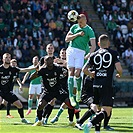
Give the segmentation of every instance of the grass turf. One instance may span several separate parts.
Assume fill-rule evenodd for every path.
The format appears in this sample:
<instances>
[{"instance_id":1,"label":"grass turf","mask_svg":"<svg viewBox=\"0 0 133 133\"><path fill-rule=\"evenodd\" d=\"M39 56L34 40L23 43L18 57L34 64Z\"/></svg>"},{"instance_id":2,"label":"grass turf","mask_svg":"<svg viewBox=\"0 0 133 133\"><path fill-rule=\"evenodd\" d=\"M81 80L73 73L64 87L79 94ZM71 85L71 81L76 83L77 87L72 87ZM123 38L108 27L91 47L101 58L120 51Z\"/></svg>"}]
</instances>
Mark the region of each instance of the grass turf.
<instances>
[{"instance_id":1,"label":"grass turf","mask_svg":"<svg viewBox=\"0 0 133 133\"><path fill-rule=\"evenodd\" d=\"M48 125L39 127L33 127L32 124L34 123L35 117L35 110L32 110L31 114L24 117L27 119L32 123L27 125L26 124L22 124L20 121L19 115L17 112L17 110L11 110L11 114L15 117L10 119L8 118L6 118L6 110L1 110L0 113L0 133L53 133L82 133L84 132L77 129L70 126L69 127L67 115L67 110L64 110L64 111L59 119L59 121L54 124L51 124L50 121L55 115L57 111L57 109L54 109L48 121ZM133 132L133 109L131 108L113 108L113 111L111 119L109 125L115 129L114 131L106 131L101 128L101 132L104 133L109 133L107 132L114 133L129 133ZM83 114L87 109L82 109L80 115L82 116ZM93 133L94 133L94 128L92 128L90 132ZM75 122L75 117L74 120ZM26 110L25 111L26 113Z\"/></svg>"}]
</instances>

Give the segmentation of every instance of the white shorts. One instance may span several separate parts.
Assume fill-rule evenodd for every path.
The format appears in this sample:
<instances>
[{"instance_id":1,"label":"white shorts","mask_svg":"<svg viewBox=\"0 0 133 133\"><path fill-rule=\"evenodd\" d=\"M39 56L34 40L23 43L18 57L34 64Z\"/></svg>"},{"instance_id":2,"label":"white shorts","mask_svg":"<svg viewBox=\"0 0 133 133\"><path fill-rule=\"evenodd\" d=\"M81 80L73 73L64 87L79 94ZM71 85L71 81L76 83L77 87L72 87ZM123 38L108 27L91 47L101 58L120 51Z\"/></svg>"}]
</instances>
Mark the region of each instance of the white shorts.
<instances>
[{"instance_id":1,"label":"white shorts","mask_svg":"<svg viewBox=\"0 0 133 133\"><path fill-rule=\"evenodd\" d=\"M41 84L35 84L37 85L30 84L29 90L29 94L38 94L38 95L42 93L42 91Z\"/></svg>"},{"instance_id":2,"label":"white shorts","mask_svg":"<svg viewBox=\"0 0 133 133\"><path fill-rule=\"evenodd\" d=\"M75 48L71 47L68 47L66 51L66 56L67 64L67 68L73 68L71 67L78 68L82 69L84 63L84 59L85 51Z\"/></svg>"}]
</instances>

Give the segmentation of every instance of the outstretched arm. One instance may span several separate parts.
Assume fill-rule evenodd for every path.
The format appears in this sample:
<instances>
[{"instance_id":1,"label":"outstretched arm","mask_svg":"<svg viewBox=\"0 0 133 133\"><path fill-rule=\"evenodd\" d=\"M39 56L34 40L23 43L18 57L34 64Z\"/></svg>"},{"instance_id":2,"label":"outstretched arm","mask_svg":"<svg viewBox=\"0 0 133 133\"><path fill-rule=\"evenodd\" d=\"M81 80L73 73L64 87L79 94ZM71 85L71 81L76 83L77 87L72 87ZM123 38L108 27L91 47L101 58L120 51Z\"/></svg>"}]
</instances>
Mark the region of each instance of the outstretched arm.
<instances>
[{"instance_id":1,"label":"outstretched arm","mask_svg":"<svg viewBox=\"0 0 133 133\"><path fill-rule=\"evenodd\" d=\"M29 72L27 72L24 76L23 81L22 79L22 84L24 84L27 79L29 75Z\"/></svg>"},{"instance_id":2,"label":"outstretched arm","mask_svg":"<svg viewBox=\"0 0 133 133\"><path fill-rule=\"evenodd\" d=\"M32 80L38 77L39 77L37 73L39 72L36 71L30 75L29 79Z\"/></svg>"}]
</instances>

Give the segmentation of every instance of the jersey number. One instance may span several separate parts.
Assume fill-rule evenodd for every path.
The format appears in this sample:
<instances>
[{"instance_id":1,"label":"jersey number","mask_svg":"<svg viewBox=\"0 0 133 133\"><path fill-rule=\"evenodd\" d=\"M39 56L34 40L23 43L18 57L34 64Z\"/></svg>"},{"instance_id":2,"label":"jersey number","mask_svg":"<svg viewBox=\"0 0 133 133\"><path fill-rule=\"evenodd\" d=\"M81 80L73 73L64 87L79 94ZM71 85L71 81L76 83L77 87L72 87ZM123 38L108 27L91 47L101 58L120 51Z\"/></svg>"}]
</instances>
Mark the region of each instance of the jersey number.
<instances>
[{"instance_id":1,"label":"jersey number","mask_svg":"<svg viewBox=\"0 0 133 133\"><path fill-rule=\"evenodd\" d=\"M94 58L94 62L97 66L97 68L96 69L98 70L102 68L100 67L107 68L111 65L112 61L112 55L108 52L104 53L103 55L99 54L97 54ZM108 58L105 57L108 56ZM98 58L99 58L99 59L98 60Z\"/></svg>"}]
</instances>

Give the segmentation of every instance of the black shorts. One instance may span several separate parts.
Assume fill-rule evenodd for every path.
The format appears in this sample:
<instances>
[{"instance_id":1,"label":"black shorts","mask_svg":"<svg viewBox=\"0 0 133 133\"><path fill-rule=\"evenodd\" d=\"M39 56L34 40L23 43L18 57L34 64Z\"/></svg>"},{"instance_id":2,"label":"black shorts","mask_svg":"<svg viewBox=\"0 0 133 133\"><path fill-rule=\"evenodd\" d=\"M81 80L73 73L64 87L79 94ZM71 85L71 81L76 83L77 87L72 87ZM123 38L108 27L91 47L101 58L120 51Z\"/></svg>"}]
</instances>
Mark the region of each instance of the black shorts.
<instances>
[{"instance_id":1,"label":"black shorts","mask_svg":"<svg viewBox=\"0 0 133 133\"><path fill-rule=\"evenodd\" d=\"M61 102L63 102L68 98L68 94L67 93L63 93L61 94L58 92L51 93L43 92L40 98L40 100L45 100L47 102L51 101L54 97L55 98Z\"/></svg>"},{"instance_id":2,"label":"black shorts","mask_svg":"<svg viewBox=\"0 0 133 133\"><path fill-rule=\"evenodd\" d=\"M113 88L111 87L105 87L101 88L94 88L93 92L94 90L93 94L94 92L94 102L92 103L102 106L108 106L112 107L113 105L113 99L114 101L113 92Z\"/></svg>"},{"instance_id":3,"label":"black shorts","mask_svg":"<svg viewBox=\"0 0 133 133\"><path fill-rule=\"evenodd\" d=\"M11 91L7 93L4 93L0 91L0 96L8 102L13 103L18 100L18 97Z\"/></svg>"}]
</instances>

